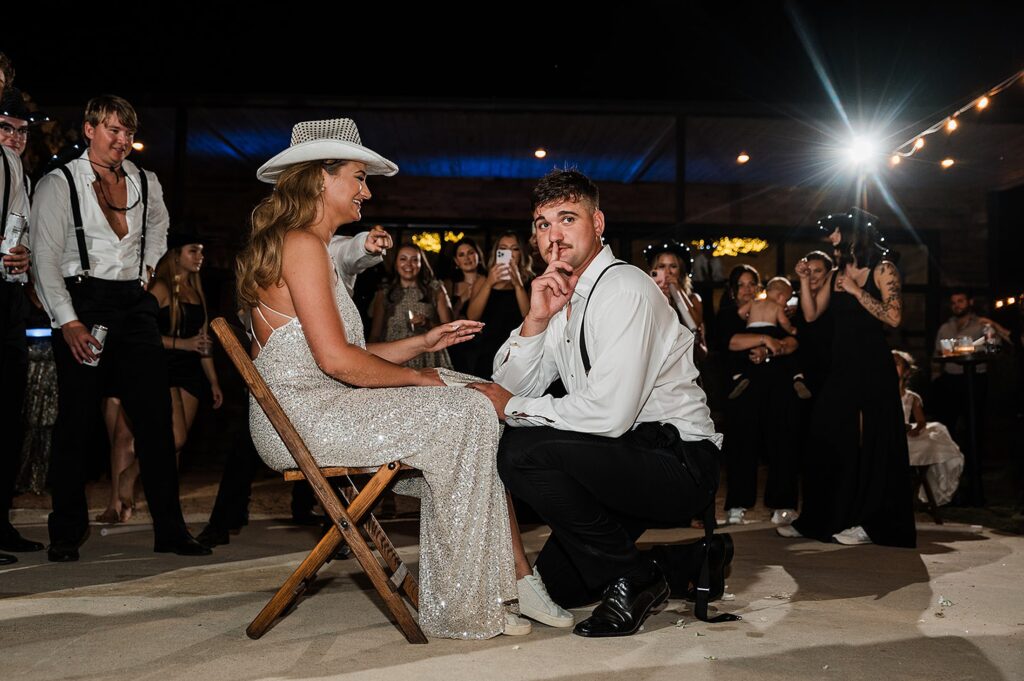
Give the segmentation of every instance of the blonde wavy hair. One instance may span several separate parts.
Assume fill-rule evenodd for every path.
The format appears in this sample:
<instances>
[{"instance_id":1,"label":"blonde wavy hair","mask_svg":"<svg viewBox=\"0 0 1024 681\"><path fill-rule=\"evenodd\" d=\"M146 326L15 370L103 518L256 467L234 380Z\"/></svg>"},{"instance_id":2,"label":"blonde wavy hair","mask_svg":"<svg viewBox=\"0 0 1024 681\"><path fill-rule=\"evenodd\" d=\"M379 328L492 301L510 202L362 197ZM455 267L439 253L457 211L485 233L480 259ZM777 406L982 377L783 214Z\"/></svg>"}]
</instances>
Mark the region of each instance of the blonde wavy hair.
<instances>
[{"instance_id":1,"label":"blonde wavy hair","mask_svg":"<svg viewBox=\"0 0 1024 681\"><path fill-rule=\"evenodd\" d=\"M185 275L177 275L177 262L182 248L174 248L167 251L158 262L149 285L150 289L158 281L162 282L170 292L170 304L169 308L170 320L169 336L179 337L180 325L183 316L182 312L180 288L183 278L197 292L203 311L203 321L202 330L207 331L208 315L207 304L199 272L191 272Z\"/></svg>"},{"instance_id":2,"label":"blonde wavy hair","mask_svg":"<svg viewBox=\"0 0 1024 681\"><path fill-rule=\"evenodd\" d=\"M284 238L288 232L301 229L313 223L322 201L323 181L321 174L322 169L334 176L347 161L308 161L289 166L281 174L272 193L257 204L252 213L250 234L247 244L236 259L236 285L238 302L242 309L248 310L257 306L258 300L257 291L279 284L282 277L282 259Z\"/></svg>"}]
</instances>

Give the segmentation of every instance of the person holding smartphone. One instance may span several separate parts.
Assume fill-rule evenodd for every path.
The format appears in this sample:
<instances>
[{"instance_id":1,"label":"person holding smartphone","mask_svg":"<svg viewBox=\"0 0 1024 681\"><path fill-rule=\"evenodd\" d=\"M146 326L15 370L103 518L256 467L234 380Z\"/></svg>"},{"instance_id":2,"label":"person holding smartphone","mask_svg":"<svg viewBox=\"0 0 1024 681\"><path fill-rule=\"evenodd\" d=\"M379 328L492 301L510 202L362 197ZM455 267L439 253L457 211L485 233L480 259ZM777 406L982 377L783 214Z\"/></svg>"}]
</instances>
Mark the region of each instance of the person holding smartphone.
<instances>
[{"instance_id":1,"label":"person holding smartphone","mask_svg":"<svg viewBox=\"0 0 1024 681\"><path fill-rule=\"evenodd\" d=\"M509 231L502 234L495 242L491 252L487 277L478 279L466 311L466 317L471 320L484 322L484 327L477 341L479 348L477 364L471 373L484 378L491 377L494 356L511 332L522 323L530 308L529 284L533 277L528 251L517 232Z\"/></svg>"}]
</instances>

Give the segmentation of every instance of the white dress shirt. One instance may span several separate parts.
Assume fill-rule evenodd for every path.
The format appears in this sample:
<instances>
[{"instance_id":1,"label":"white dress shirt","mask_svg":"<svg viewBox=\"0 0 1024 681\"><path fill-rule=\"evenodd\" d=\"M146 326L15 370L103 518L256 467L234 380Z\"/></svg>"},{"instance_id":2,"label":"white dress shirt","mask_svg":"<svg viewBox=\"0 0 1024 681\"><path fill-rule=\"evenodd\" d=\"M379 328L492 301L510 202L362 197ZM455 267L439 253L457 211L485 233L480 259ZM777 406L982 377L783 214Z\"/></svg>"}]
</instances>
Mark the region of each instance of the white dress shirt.
<instances>
[{"instance_id":1,"label":"white dress shirt","mask_svg":"<svg viewBox=\"0 0 1024 681\"><path fill-rule=\"evenodd\" d=\"M715 432L703 390L697 385L698 371L693 361L694 334L681 325L652 278L638 268L629 265L612 267L602 278L586 314L586 340L592 370L586 375L578 343L584 310L598 275L615 261L610 248L606 245L581 275L571 299L571 316L566 308L554 315L543 333L530 337L520 336L521 328L516 329L498 352L494 362L494 381L514 394L506 406L506 422L512 426L546 426L569 431L616 437L645 422L659 422L674 425L684 441L710 440L721 448L722 435ZM556 377L561 377L568 394L559 399L542 393Z\"/></svg>"},{"instance_id":2,"label":"white dress shirt","mask_svg":"<svg viewBox=\"0 0 1024 681\"><path fill-rule=\"evenodd\" d=\"M382 255L366 253L365 242L370 232L362 232L353 237L343 236L333 236L327 248L336 265L339 275L346 287L350 296L353 292L356 276L363 271L382 262Z\"/></svg>"},{"instance_id":3,"label":"white dress shirt","mask_svg":"<svg viewBox=\"0 0 1024 681\"><path fill-rule=\"evenodd\" d=\"M0 146L4 155L7 159L10 170L9 187L9 203L6 207L8 215L13 212L29 218L29 201L24 176L22 163L19 157L9 148ZM4 179L2 175L5 166L0 161L0 201L3 200L3 187ZM6 230L6 224L2 228Z\"/></svg>"},{"instance_id":4,"label":"white dress shirt","mask_svg":"<svg viewBox=\"0 0 1024 681\"><path fill-rule=\"evenodd\" d=\"M33 271L39 297L55 328L78 319L63 279L82 274L68 187L64 174L55 169L40 180L34 198L31 221L31 248L33 252ZM90 268L90 276L104 280L127 281L139 279L139 258L143 210L138 166L126 160L122 166L127 176L127 205L137 204L125 214L129 232L120 241L102 211L93 186L97 174L88 159L87 150L80 157L67 163L77 190ZM148 181L148 213L144 260L146 267L154 267L166 250L169 216L163 198L162 188L155 174L145 170Z\"/></svg>"}]
</instances>

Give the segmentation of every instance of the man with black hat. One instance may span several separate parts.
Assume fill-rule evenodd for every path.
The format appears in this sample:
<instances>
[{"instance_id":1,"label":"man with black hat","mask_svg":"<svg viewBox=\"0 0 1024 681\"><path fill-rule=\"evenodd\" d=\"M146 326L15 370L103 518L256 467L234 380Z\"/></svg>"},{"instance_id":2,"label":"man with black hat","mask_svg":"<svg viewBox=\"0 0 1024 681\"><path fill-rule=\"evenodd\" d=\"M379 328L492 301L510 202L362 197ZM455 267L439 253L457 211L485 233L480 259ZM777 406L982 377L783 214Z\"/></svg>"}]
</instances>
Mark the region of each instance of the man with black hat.
<instances>
[{"instance_id":1,"label":"man with black hat","mask_svg":"<svg viewBox=\"0 0 1024 681\"><path fill-rule=\"evenodd\" d=\"M23 538L9 522L23 433L23 410L28 368L28 352L25 333L28 302L24 290L25 274L29 267L29 250L20 244L7 249L2 258L3 271L0 275L0 385L0 422L3 426L5 442L0 458L0 550L22 552L42 550L42 544ZM30 210L20 155L24 147L24 138L19 131L27 122L0 117L0 189L2 201L0 205L0 239L7 235L7 230L21 227ZM0 109L21 96L12 86L14 72L7 57L0 52ZM5 128L18 126L13 137L22 139L21 150L12 144ZM17 557L0 552L0 565L15 563Z\"/></svg>"},{"instance_id":2,"label":"man with black hat","mask_svg":"<svg viewBox=\"0 0 1024 681\"><path fill-rule=\"evenodd\" d=\"M49 517L49 560L59 562L78 560L80 547L88 533L84 446L98 425L103 394L118 394L134 431L143 487L153 520L155 551L204 556L211 552L193 539L185 526L179 499L166 362L157 325L157 302L142 286L166 248L168 216L158 178L127 160L139 122L131 104L116 95L92 98L85 109L84 133L90 145L81 156L43 177L36 190L31 241L37 290L54 327L53 345L58 374L59 401L50 473L53 509ZM95 335L106 332L105 340Z\"/></svg>"}]
</instances>

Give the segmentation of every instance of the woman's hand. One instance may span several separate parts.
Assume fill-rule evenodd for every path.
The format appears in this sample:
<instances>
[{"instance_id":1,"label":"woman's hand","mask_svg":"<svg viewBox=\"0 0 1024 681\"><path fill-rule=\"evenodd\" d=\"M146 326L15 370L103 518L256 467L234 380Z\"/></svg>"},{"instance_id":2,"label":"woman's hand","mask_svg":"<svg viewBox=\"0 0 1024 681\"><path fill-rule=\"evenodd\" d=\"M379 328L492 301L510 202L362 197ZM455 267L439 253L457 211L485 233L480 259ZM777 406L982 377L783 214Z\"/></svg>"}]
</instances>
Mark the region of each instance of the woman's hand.
<instances>
[{"instance_id":1,"label":"woman's hand","mask_svg":"<svg viewBox=\"0 0 1024 681\"><path fill-rule=\"evenodd\" d=\"M424 344L424 352L436 352L452 345L470 340L481 331L484 325L482 322L467 320L453 322L439 325L430 330L422 336Z\"/></svg>"},{"instance_id":2,"label":"woman's hand","mask_svg":"<svg viewBox=\"0 0 1024 681\"><path fill-rule=\"evenodd\" d=\"M427 326L429 320L427 316L419 312L416 312L409 318L411 326L415 328Z\"/></svg>"},{"instance_id":3,"label":"woman's hand","mask_svg":"<svg viewBox=\"0 0 1024 681\"><path fill-rule=\"evenodd\" d=\"M198 353L207 356L212 348L212 344L208 336L203 333L201 333L192 337L183 339L176 339L173 344L173 348Z\"/></svg>"},{"instance_id":4,"label":"woman's hand","mask_svg":"<svg viewBox=\"0 0 1024 681\"><path fill-rule=\"evenodd\" d=\"M514 288L520 290L524 289L524 286L518 266L512 267L507 265L510 277L510 278Z\"/></svg>"},{"instance_id":5,"label":"woman's hand","mask_svg":"<svg viewBox=\"0 0 1024 681\"><path fill-rule=\"evenodd\" d=\"M861 288L856 282L856 266L852 264L847 264L844 270L837 274L837 288L856 297L860 294Z\"/></svg>"},{"instance_id":6,"label":"woman's hand","mask_svg":"<svg viewBox=\"0 0 1024 681\"><path fill-rule=\"evenodd\" d=\"M795 273L801 281L807 280L810 275L809 261L804 257L795 265Z\"/></svg>"},{"instance_id":7,"label":"woman's hand","mask_svg":"<svg viewBox=\"0 0 1024 681\"><path fill-rule=\"evenodd\" d=\"M784 354L784 345L778 340L769 336L765 336L763 343L767 350L770 356L774 356Z\"/></svg>"},{"instance_id":8,"label":"woman's hand","mask_svg":"<svg viewBox=\"0 0 1024 681\"><path fill-rule=\"evenodd\" d=\"M214 409L218 409L222 406L223 402L223 394L219 385L220 384L212 384L211 387L212 401L212 405Z\"/></svg>"},{"instance_id":9,"label":"woman's hand","mask_svg":"<svg viewBox=\"0 0 1024 681\"><path fill-rule=\"evenodd\" d=\"M510 269L509 265L503 264L496 264L488 273L486 280L487 285L492 288L499 283L509 281L511 277Z\"/></svg>"}]
</instances>

